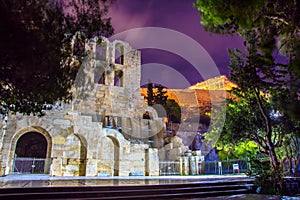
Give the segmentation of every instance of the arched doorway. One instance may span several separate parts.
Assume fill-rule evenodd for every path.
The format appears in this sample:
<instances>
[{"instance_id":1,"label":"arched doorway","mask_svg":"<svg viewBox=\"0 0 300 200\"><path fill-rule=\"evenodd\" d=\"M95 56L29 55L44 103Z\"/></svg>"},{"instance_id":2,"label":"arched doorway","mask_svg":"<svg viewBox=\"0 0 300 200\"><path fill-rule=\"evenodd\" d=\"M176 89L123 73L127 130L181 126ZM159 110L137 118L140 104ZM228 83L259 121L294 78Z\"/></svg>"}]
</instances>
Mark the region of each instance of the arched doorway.
<instances>
[{"instance_id":1,"label":"arched doorway","mask_svg":"<svg viewBox=\"0 0 300 200\"><path fill-rule=\"evenodd\" d=\"M120 171L119 167L120 157L119 153L120 149L120 145L118 141L115 137L109 136L105 137L101 137L99 145L101 148L98 152L98 173L102 173L107 174L107 173L112 176L119 176L119 171Z\"/></svg>"},{"instance_id":2,"label":"arched doorway","mask_svg":"<svg viewBox=\"0 0 300 200\"><path fill-rule=\"evenodd\" d=\"M67 170L64 173L64 175L71 176L84 176L86 175L86 171L87 151L87 147L86 149L87 144L85 138L81 136L77 135L71 134L66 139L64 146L63 158L67 161L61 165L61 166Z\"/></svg>"},{"instance_id":3,"label":"arched doorway","mask_svg":"<svg viewBox=\"0 0 300 200\"><path fill-rule=\"evenodd\" d=\"M17 142L15 150L13 166L13 170L14 172L23 173L34 173L41 174L45 173L45 165L47 154L47 150L48 146L46 138L41 134L37 132L28 132L24 134L17 140Z\"/></svg>"},{"instance_id":4,"label":"arched doorway","mask_svg":"<svg viewBox=\"0 0 300 200\"><path fill-rule=\"evenodd\" d=\"M114 176L119 176L119 161L120 163L119 157L120 145L118 141L115 137L109 136L108 137L113 143L113 154L112 154L114 159L113 160Z\"/></svg>"}]
</instances>

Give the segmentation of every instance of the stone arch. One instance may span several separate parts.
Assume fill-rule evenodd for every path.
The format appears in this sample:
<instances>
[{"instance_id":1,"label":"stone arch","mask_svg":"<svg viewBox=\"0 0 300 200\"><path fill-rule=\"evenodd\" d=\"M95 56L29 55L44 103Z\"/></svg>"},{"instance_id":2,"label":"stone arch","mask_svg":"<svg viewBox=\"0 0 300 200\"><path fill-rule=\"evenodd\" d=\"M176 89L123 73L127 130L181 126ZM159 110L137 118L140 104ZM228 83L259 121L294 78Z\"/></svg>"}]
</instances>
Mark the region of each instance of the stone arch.
<instances>
[{"instance_id":1,"label":"stone arch","mask_svg":"<svg viewBox=\"0 0 300 200\"><path fill-rule=\"evenodd\" d=\"M120 166L120 144L118 140L116 140L118 139L112 136L106 136L112 141L114 145L114 152L113 150L114 154L114 174L115 176L119 176Z\"/></svg>"},{"instance_id":2,"label":"stone arch","mask_svg":"<svg viewBox=\"0 0 300 200\"><path fill-rule=\"evenodd\" d=\"M120 144L118 140L115 137L111 136L105 136L100 138L99 143L100 148L98 152L98 158L97 169L98 173L103 174L108 174L114 176L119 176L119 171L120 164L119 166L120 160Z\"/></svg>"},{"instance_id":3,"label":"stone arch","mask_svg":"<svg viewBox=\"0 0 300 200\"><path fill-rule=\"evenodd\" d=\"M147 113L149 115L150 119L154 119L158 118L158 115L156 109L152 107L148 106L146 106L143 110L142 117Z\"/></svg>"},{"instance_id":4,"label":"stone arch","mask_svg":"<svg viewBox=\"0 0 300 200\"><path fill-rule=\"evenodd\" d=\"M103 40L104 39L100 39L97 41L96 48L96 60L105 61L106 61L107 53L107 41Z\"/></svg>"},{"instance_id":5,"label":"stone arch","mask_svg":"<svg viewBox=\"0 0 300 200\"><path fill-rule=\"evenodd\" d=\"M81 143L80 156L79 172L79 176L85 176L86 174L87 157L87 141L85 137L79 134L74 134L79 138Z\"/></svg>"},{"instance_id":6,"label":"stone arch","mask_svg":"<svg viewBox=\"0 0 300 200\"><path fill-rule=\"evenodd\" d=\"M71 41L72 53L75 58L78 58L84 55L85 49L85 39L83 35L81 33L77 32L76 32Z\"/></svg>"},{"instance_id":7,"label":"stone arch","mask_svg":"<svg viewBox=\"0 0 300 200\"><path fill-rule=\"evenodd\" d=\"M149 119L147 120L153 119L152 115L148 112L150 111L145 111L143 114L143 119Z\"/></svg>"},{"instance_id":8,"label":"stone arch","mask_svg":"<svg viewBox=\"0 0 300 200\"><path fill-rule=\"evenodd\" d=\"M50 166L51 162L50 157L51 159L52 143L52 138L48 131L41 127L37 126L31 126L19 130L17 131L16 132L13 137L12 137L10 150L9 155L8 164L9 168L9 172L13 172L13 165L15 154L16 149L18 141L22 136L28 133L37 133L42 135L45 139L47 143L47 146L45 160L45 169L44 171L47 175L50 171Z\"/></svg>"},{"instance_id":9,"label":"stone arch","mask_svg":"<svg viewBox=\"0 0 300 200\"><path fill-rule=\"evenodd\" d=\"M124 76L124 74L122 70L115 70L114 73L114 86L123 87L123 84L124 80L123 82Z\"/></svg>"},{"instance_id":10,"label":"stone arch","mask_svg":"<svg viewBox=\"0 0 300 200\"><path fill-rule=\"evenodd\" d=\"M47 146L48 146L46 138L41 134L37 132L28 132L24 134L17 140L15 154L17 157L30 158L34 157L35 158L46 158L47 152Z\"/></svg>"},{"instance_id":11,"label":"stone arch","mask_svg":"<svg viewBox=\"0 0 300 200\"><path fill-rule=\"evenodd\" d=\"M104 67L101 67L97 68L97 70L95 74L95 79L94 77L95 83L96 83L100 84L105 85L107 84L107 80L106 80L107 78L107 74L105 73L107 73Z\"/></svg>"},{"instance_id":12,"label":"stone arch","mask_svg":"<svg viewBox=\"0 0 300 200\"><path fill-rule=\"evenodd\" d=\"M62 166L64 170L63 171L64 175L81 176L85 176L86 172L86 168L87 148L87 143L86 139L82 136L77 134L70 134L66 139L64 146L63 159L64 161Z\"/></svg>"},{"instance_id":13,"label":"stone arch","mask_svg":"<svg viewBox=\"0 0 300 200\"><path fill-rule=\"evenodd\" d=\"M129 148L130 142L126 140L122 134L118 131L113 129L105 129L106 131L105 135L108 137L113 138L117 141L118 141L119 148L125 149Z\"/></svg>"},{"instance_id":14,"label":"stone arch","mask_svg":"<svg viewBox=\"0 0 300 200\"><path fill-rule=\"evenodd\" d=\"M98 160L97 169L98 173L109 173L110 175L119 176L121 172L120 169L120 162L122 161L123 157L123 153L129 152L130 150L130 142L126 140L122 134L118 131L113 129L108 129L104 128L104 136L99 139L99 143Z\"/></svg>"}]
</instances>

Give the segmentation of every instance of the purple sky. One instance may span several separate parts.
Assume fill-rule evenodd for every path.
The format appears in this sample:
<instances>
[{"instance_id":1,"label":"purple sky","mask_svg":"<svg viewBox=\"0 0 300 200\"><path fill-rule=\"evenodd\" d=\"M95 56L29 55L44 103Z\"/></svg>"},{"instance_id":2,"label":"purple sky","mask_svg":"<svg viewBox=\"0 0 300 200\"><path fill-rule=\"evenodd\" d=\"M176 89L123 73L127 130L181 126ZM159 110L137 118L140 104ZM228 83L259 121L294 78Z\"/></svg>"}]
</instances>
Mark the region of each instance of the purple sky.
<instances>
[{"instance_id":1,"label":"purple sky","mask_svg":"<svg viewBox=\"0 0 300 200\"><path fill-rule=\"evenodd\" d=\"M199 43L208 53L218 68L220 74L228 75L229 55L228 57L227 49L239 48L242 49L242 39L236 36L222 36L206 32L200 24L200 18L198 12L192 5L195 0L116 0L115 4L112 7L109 14L112 18L112 24L115 30L115 34L117 34L127 30L144 27L157 27L171 29L186 35ZM146 79L151 79L151 76L146 78L145 74L150 72L147 69L147 63L158 63L172 68L186 79L190 84L194 84L210 76L204 76L197 71L186 59L179 56L175 53L170 51L151 48L143 48L142 50L142 79ZM164 74L164 79L168 79L168 84L162 83L162 84L170 88L184 88L188 85L183 83L181 86L175 75L168 77ZM159 38L164 43L165 38ZM180 48L180 41L178 41L179 45L175 48ZM133 44L131 39L128 43ZM120 38L123 39L126 41L126 38Z\"/></svg>"}]
</instances>

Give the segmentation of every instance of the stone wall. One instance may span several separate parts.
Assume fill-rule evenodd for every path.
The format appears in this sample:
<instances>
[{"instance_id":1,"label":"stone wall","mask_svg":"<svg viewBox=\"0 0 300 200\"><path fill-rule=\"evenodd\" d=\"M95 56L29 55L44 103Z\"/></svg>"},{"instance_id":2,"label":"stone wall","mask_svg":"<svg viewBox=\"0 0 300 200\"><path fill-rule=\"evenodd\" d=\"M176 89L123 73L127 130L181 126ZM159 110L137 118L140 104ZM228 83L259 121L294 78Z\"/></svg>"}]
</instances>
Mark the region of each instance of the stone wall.
<instances>
[{"instance_id":1,"label":"stone wall","mask_svg":"<svg viewBox=\"0 0 300 200\"><path fill-rule=\"evenodd\" d=\"M41 117L33 116L24 116L19 114L11 115L5 127L1 122L0 155L0 175L8 174L16 171L14 163L19 158L15 153L20 137L31 132L39 133L48 141L43 173L49 174L53 176L127 176L136 173L147 175L159 175L159 164L158 151L153 147L160 147L164 144L162 137L165 127L162 119L158 117L156 111L145 104L139 90L141 74L141 59L140 52L134 49L127 43L118 40L111 42L104 38L94 38L86 43L87 58L83 62L76 78L73 90L73 100L71 104L61 105L45 112L45 116ZM151 119L141 119L146 111L150 113Z\"/></svg>"}]
</instances>

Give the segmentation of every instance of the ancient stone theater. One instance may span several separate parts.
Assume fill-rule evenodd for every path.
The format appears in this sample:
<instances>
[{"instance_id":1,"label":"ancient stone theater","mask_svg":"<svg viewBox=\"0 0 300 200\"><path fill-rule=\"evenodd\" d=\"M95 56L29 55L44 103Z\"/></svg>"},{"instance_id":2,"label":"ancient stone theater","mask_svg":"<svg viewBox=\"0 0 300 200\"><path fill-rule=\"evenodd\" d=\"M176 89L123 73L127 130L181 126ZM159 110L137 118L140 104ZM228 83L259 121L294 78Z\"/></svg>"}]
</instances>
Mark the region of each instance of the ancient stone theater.
<instances>
[{"instance_id":1,"label":"ancient stone theater","mask_svg":"<svg viewBox=\"0 0 300 200\"><path fill-rule=\"evenodd\" d=\"M43 117L29 116L18 114L6 116L1 124L0 139L0 175L6 175L12 173L40 173L55 176L127 176L131 174L152 175L159 175L159 163L158 150L163 144L164 123L153 108L146 105L140 93L141 65L141 56L139 51L132 48L128 43L116 40L112 42L104 38L94 38L85 43L87 57L83 62L75 81L73 92L73 101L69 104L58 103L50 106ZM151 119L143 119L143 113L148 113Z\"/></svg>"}]
</instances>

